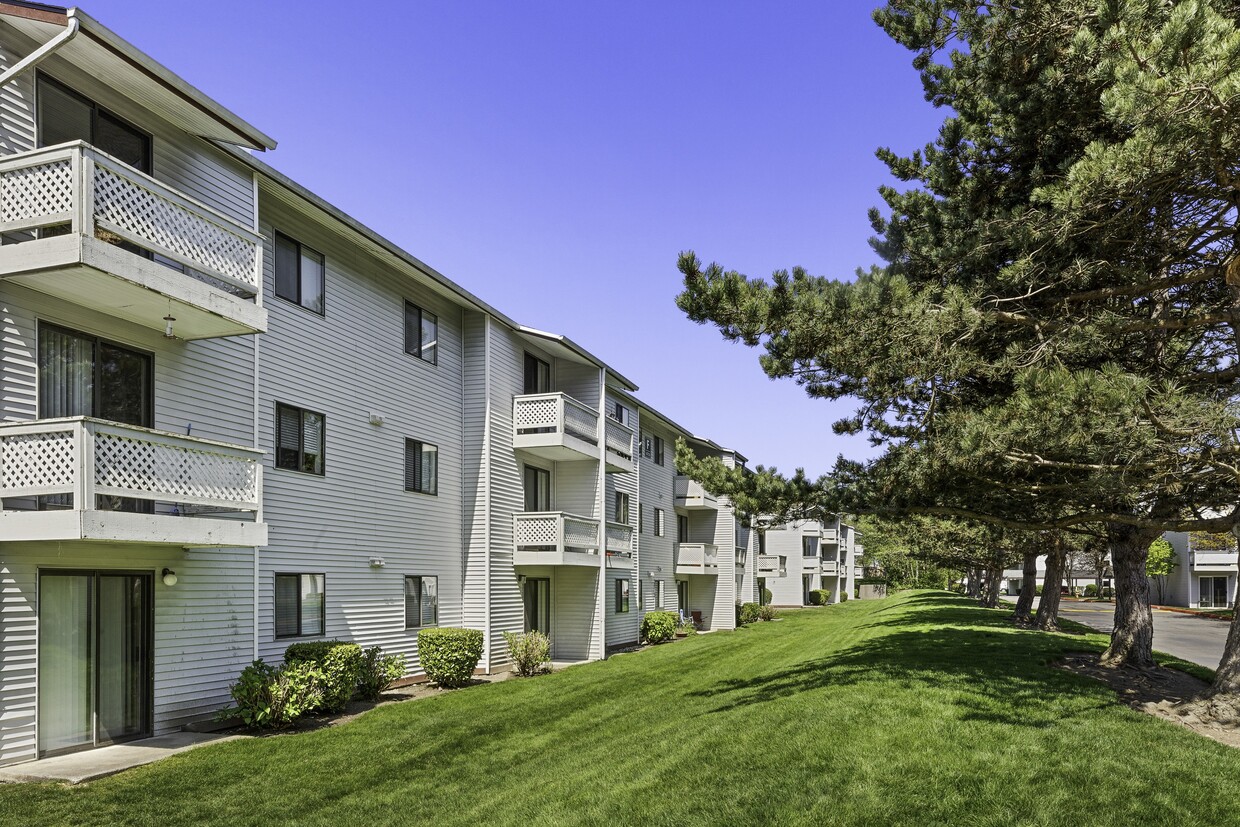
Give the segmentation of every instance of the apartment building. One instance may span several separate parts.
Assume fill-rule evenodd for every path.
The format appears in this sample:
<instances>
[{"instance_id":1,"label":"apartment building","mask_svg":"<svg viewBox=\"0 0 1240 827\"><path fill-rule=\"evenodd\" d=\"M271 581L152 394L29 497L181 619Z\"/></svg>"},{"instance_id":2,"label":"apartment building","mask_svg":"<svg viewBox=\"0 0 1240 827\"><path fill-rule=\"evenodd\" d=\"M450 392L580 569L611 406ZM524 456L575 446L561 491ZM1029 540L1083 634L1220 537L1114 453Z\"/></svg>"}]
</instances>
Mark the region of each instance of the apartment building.
<instances>
[{"instance_id":1,"label":"apartment building","mask_svg":"<svg viewBox=\"0 0 1240 827\"><path fill-rule=\"evenodd\" d=\"M834 515L829 519L799 520L769 527L764 531L762 555L775 559L776 576L767 575L761 587L770 592L770 602L777 606L794 606L809 605L811 591L825 589L831 593L830 603L841 602L843 594L853 598L856 580L862 576L860 561L863 548L856 544L857 534L855 527L844 523L839 516Z\"/></svg>"},{"instance_id":2,"label":"apartment building","mask_svg":"<svg viewBox=\"0 0 1240 827\"><path fill-rule=\"evenodd\" d=\"M1151 600L1166 605L1208 609L1234 608L1237 592L1238 557L1236 538L1228 534L1166 532L1163 537L1170 542L1175 552L1176 565L1168 575L1151 579Z\"/></svg>"},{"instance_id":3,"label":"apartment building","mask_svg":"<svg viewBox=\"0 0 1240 827\"><path fill-rule=\"evenodd\" d=\"M694 616L705 630L733 628L735 603L754 599L780 575L742 514L674 471L676 439L737 468L745 457L684 429L636 398L637 386L570 338L525 327L258 159L275 141L77 9L0 0L0 301L3 312L0 444L0 764L169 732L225 706L230 682L255 657L277 662L291 642L337 637L406 654L410 676L419 675L416 636L427 625L484 629L483 672L506 666L503 631L543 630L558 661L594 660L637 640L643 612L662 608Z\"/></svg>"}]
</instances>

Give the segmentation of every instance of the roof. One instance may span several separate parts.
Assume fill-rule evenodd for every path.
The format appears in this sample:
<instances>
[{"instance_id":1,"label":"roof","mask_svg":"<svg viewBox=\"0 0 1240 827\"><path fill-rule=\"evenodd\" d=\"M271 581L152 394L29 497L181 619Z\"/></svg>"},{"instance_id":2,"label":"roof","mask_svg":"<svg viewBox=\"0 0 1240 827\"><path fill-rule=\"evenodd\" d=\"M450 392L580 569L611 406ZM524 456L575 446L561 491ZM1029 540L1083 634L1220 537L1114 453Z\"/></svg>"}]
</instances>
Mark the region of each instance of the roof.
<instances>
[{"instance_id":1,"label":"roof","mask_svg":"<svg viewBox=\"0 0 1240 827\"><path fill-rule=\"evenodd\" d=\"M187 132L210 140L257 150L275 149L276 141L211 98L79 9L15 0L0 0L0 19L41 46L60 34L76 19L79 27L77 35L60 46L54 53L122 91L128 96Z\"/></svg>"}]
</instances>

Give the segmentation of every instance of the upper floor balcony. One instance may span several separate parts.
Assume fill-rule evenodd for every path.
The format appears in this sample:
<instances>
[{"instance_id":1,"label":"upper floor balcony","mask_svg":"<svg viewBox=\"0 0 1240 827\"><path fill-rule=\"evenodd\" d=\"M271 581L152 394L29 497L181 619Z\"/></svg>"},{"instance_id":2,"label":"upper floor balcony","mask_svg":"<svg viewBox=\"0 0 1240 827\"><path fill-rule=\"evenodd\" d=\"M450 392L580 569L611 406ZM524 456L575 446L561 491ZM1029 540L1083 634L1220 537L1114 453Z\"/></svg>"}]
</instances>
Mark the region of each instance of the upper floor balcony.
<instances>
[{"instance_id":1,"label":"upper floor balcony","mask_svg":"<svg viewBox=\"0 0 1240 827\"><path fill-rule=\"evenodd\" d=\"M828 544L835 544L839 542L839 531L834 527L823 527L821 530L821 538L823 543Z\"/></svg>"},{"instance_id":2,"label":"upper floor balcony","mask_svg":"<svg viewBox=\"0 0 1240 827\"><path fill-rule=\"evenodd\" d=\"M1237 571L1238 553L1233 550L1204 550L1192 552L1192 568L1197 571Z\"/></svg>"},{"instance_id":3,"label":"upper floor balcony","mask_svg":"<svg viewBox=\"0 0 1240 827\"><path fill-rule=\"evenodd\" d=\"M267 545L267 527L262 520L262 452L251 448L85 417L73 417L0 425L0 541L100 541L197 547L249 547Z\"/></svg>"},{"instance_id":4,"label":"upper floor balcony","mask_svg":"<svg viewBox=\"0 0 1240 827\"><path fill-rule=\"evenodd\" d=\"M820 573L824 576L829 576L833 577L840 575L840 567L838 561L834 560L824 560L821 561Z\"/></svg>"},{"instance_id":5,"label":"upper floor balcony","mask_svg":"<svg viewBox=\"0 0 1240 827\"><path fill-rule=\"evenodd\" d=\"M267 328L266 312L262 307L263 240L254 230L81 141L0 157L0 230L6 241L0 248L0 278L165 333L171 316L174 336L183 340L259 333Z\"/></svg>"},{"instance_id":6,"label":"upper floor balcony","mask_svg":"<svg viewBox=\"0 0 1240 827\"><path fill-rule=\"evenodd\" d=\"M675 575L715 575L719 574L718 557L718 549L716 545L701 543L678 543L676 549Z\"/></svg>"},{"instance_id":7,"label":"upper floor balcony","mask_svg":"<svg viewBox=\"0 0 1240 827\"><path fill-rule=\"evenodd\" d=\"M521 512L514 515L514 566L555 566L562 565L599 567L600 525L597 519L561 512ZM609 568L632 568L632 527L616 523L607 523L604 537L606 564Z\"/></svg>"},{"instance_id":8,"label":"upper floor balcony","mask_svg":"<svg viewBox=\"0 0 1240 827\"><path fill-rule=\"evenodd\" d=\"M715 495L704 489L700 483L687 476L679 475L674 478L674 488L675 506L689 510L717 510L719 506Z\"/></svg>"},{"instance_id":9,"label":"upper floor balcony","mask_svg":"<svg viewBox=\"0 0 1240 827\"><path fill-rule=\"evenodd\" d=\"M780 558L776 555L759 555L757 559L757 569L759 574L772 574L782 576L786 574L786 570L780 566Z\"/></svg>"},{"instance_id":10,"label":"upper floor balcony","mask_svg":"<svg viewBox=\"0 0 1240 827\"><path fill-rule=\"evenodd\" d=\"M616 472L633 472L633 430L615 419L600 417L598 411L561 392L521 395L514 397L513 424L513 447L552 461L599 460L600 435L603 441L606 470Z\"/></svg>"}]
</instances>

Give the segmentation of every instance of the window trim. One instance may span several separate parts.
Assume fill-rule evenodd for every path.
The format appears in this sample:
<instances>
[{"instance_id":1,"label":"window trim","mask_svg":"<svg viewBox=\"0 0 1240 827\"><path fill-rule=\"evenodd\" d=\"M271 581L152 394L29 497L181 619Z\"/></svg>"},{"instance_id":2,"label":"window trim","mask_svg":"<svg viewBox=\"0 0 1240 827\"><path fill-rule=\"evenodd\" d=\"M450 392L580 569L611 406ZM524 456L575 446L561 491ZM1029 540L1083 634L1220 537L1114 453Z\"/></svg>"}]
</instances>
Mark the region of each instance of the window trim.
<instances>
[{"instance_id":1,"label":"window trim","mask_svg":"<svg viewBox=\"0 0 1240 827\"><path fill-rule=\"evenodd\" d=\"M273 467L278 470L322 477L326 477L326 455L327 427L326 414L288 403L276 401L274 411L274 434ZM302 420L298 454L298 468L289 468L279 465L280 433L280 411L282 407L298 411L304 417L305 413L315 414L322 419L322 436L320 448L321 472L307 471L303 469L305 454L304 425L304 419Z\"/></svg>"},{"instance_id":2,"label":"window trim","mask_svg":"<svg viewBox=\"0 0 1240 827\"><path fill-rule=\"evenodd\" d=\"M614 582L615 610L614 614L625 614L630 612L631 596L631 582L629 578L617 578Z\"/></svg>"},{"instance_id":3,"label":"window trim","mask_svg":"<svg viewBox=\"0 0 1240 827\"><path fill-rule=\"evenodd\" d=\"M652 522L653 536L658 537L663 537L665 533L665 514L663 508L653 507Z\"/></svg>"},{"instance_id":4,"label":"window trim","mask_svg":"<svg viewBox=\"0 0 1240 827\"><path fill-rule=\"evenodd\" d=\"M441 331L438 315L429 311L405 298L403 319L404 329L404 352L408 355L413 356L423 362L431 365L438 366L438 354L441 348ZM436 340L434 358L428 359L422 354L422 344L423 322L426 316L430 316L434 321L436 329ZM417 337L415 350L410 350L409 323L410 309L417 312Z\"/></svg>"},{"instance_id":5,"label":"window trim","mask_svg":"<svg viewBox=\"0 0 1240 827\"><path fill-rule=\"evenodd\" d=\"M273 636L275 640L285 640L293 638L303 638L326 637L326 572L303 572L278 571L273 573ZM298 577L297 624L298 631L294 634L286 634L282 635L278 633L278 612L276 604L278 600L278 581L279 577ZM307 576L316 576L322 578L323 586L321 593L321 631L313 633L305 633L303 628L302 607L301 578Z\"/></svg>"},{"instance_id":6,"label":"window trim","mask_svg":"<svg viewBox=\"0 0 1240 827\"><path fill-rule=\"evenodd\" d=\"M43 139L43 129L40 104L38 100L38 86L40 82L48 82L62 92L89 106L91 110L91 134L89 142L92 146L96 146L99 114L102 112L145 138L147 144L146 149L148 168L138 170L153 177L154 153L154 134L140 127L62 81L42 69L37 69L35 75L33 108L36 132L36 142L39 148L47 146Z\"/></svg>"},{"instance_id":7,"label":"window trim","mask_svg":"<svg viewBox=\"0 0 1240 827\"><path fill-rule=\"evenodd\" d=\"M155 428L155 368L156 354L151 351L87 332L37 318L36 323L35 360L35 387L34 391L36 408L38 418L46 418L41 401L42 392L39 365L39 356L42 343L42 332L46 327L66 334L94 340L95 349L94 362L92 373L93 386L96 390L92 400L92 417L99 418L100 395L98 391L102 386L102 367L99 350L100 346L105 345L146 357L147 363L146 381L150 392L144 414L149 425L137 426Z\"/></svg>"},{"instance_id":8,"label":"window trim","mask_svg":"<svg viewBox=\"0 0 1240 827\"><path fill-rule=\"evenodd\" d=\"M402 584L404 603L404 630L432 628L438 627L438 595L438 575L411 575L407 574L403 577ZM423 615L422 581L426 579L435 580L435 593L434 616L433 621L429 624L421 622ZM419 625L413 626L409 625L408 601L410 596L409 591L409 580L418 580L418 589L419 611L418 615Z\"/></svg>"},{"instance_id":9,"label":"window trim","mask_svg":"<svg viewBox=\"0 0 1240 827\"><path fill-rule=\"evenodd\" d=\"M615 522L626 525L631 525L631 499L628 492L618 491L614 491L613 514ZM623 501L623 515L620 506Z\"/></svg>"},{"instance_id":10,"label":"window trim","mask_svg":"<svg viewBox=\"0 0 1240 827\"><path fill-rule=\"evenodd\" d=\"M665 466L665 443L662 437L656 435L652 435L653 445L653 454L652 461L661 467Z\"/></svg>"},{"instance_id":11,"label":"window trim","mask_svg":"<svg viewBox=\"0 0 1240 827\"><path fill-rule=\"evenodd\" d=\"M422 494L428 496L438 496L438 475L439 465L438 458L440 453L438 445L414 438L405 438L405 470L403 483L405 492ZM436 455L435 471L432 490L428 490L416 488L410 488L408 483L409 477L408 459L411 443L419 447L418 465L417 476L421 476L421 449L427 446L433 448Z\"/></svg>"},{"instance_id":12,"label":"window trim","mask_svg":"<svg viewBox=\"0 0 1240 827\"><path fill-rule=\"evenodd\" d=\"M533 395L547 393L552 393L555 386L554 376L551 361L540 356L526 349L523 353L523 362L522 395ZM533 361L535 368L535 381L538 376L537 368L541 366L546 368L546 373L548 389L544 391L536 390L528 390L530 376L528 371Z\"/></svg>"},{"instance_id":13,"label":"window trim","mask_svg":"<svg viewBox=\"0 0 1240 827\"><path fill-rule=\"evenodd\" d=\"M298 307L317 316L326 318L326 292L327 276L326 255L316 249L304 244L292 236L277 229L273 228L272 249L273 286L272 294L283 301ZM297 267L297 284L298 298L295 300L280 294L278 290L278 274L276 270L276 260L279 238L283 238L297 246L298 250ZM322 311L316 310L303 303L301 260L304 251L308 251L318 256L322 265Z\"/></svg>"}]
</instances>

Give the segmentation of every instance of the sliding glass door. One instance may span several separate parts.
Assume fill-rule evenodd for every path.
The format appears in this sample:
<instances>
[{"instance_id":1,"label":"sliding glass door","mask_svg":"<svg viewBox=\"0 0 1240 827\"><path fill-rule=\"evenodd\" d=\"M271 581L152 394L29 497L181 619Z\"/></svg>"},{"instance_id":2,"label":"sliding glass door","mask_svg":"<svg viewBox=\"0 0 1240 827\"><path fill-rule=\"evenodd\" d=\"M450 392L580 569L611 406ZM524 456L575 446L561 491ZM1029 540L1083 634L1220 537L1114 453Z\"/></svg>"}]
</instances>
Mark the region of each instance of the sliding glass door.
<instances>
[{"instance_id":1,"label":"sliding glass door","mask_svg":"<svg viewBox=\"0 0 1240 827\"><path fill-rule=\"evenodd\" d=\"M39 755L92 747L146 736L150 733L152 656L152 575L95 571L45 571L39 575L38 717Z\"/></svg>"},{"instance_id":2,"label":"sliding glass door","mask_svg":"<svg viewBox=\"0 0 1240 827\"><path fill-rule=\"evenodd\" d=\"M550 578L526 578L524 586L525 631L539 631L550 636Z\"/></svg>"}]
</instances>

